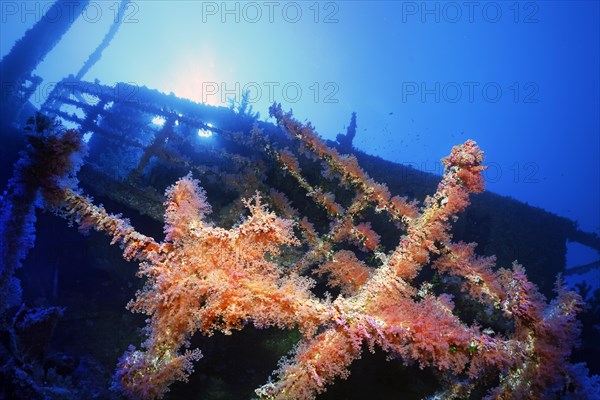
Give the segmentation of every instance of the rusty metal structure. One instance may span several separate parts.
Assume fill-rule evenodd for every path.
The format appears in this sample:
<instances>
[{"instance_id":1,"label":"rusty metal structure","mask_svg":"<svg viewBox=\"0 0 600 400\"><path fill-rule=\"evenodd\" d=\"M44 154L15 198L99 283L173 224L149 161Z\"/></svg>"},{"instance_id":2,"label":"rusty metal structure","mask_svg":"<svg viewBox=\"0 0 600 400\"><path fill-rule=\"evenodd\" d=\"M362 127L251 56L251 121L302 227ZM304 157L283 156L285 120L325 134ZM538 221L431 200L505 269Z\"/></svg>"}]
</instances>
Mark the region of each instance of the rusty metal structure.
<instances>
[{"instance_id":1,"label":"rusty metal structure","mask_svg":"<svg viewBox=\"0 0 600 400\"><path fill-rule=\"evenodd\" d=\"M83 81L79 72L66 78L56 85L38 112L58 118L66 125L81 132L89 145L85 163L78 175L82 188L98 199L108 199L121 207L118 211L135 211L161 223L164 212L164 188L190 171L203 183L214 211L212 218L219 226L235 225L243 209L241 198L249 197L257 190L267 194L272 189L285 194L303 215L311 205L305 193L277 161L276 152L299 145L285 135L277 125L258 120L243 103L236 107L217 107L197 103L148 88L124 83L108 86L96 81ZM575 222L510 198L485 193L473 199L473 204L454 227L453 235L458 240L479 243L479 251L487 255L496 254L498 265L509 265L516 259L526 266L530 277L546 295L552 291L556 274L565 272L567 241L578 242L600 252L600 239L597 235L579 230ZM41 23L31 30L0 63L3 81L12 89L4 95L0 137L5 142L0 154L4 182L10 174L11 167L24 143L20 139L25 119L36 111L28 99L43 80L32 71L69 28L69 23L46 26ZM435 191L438 177L361 152L339 142L328 142L329 146L338 148L341 152L351 150L364 170L377 181L386 184L392 194L420 199ZM351 198L323 175L320 161L303 158L300 162L310 184L334 193L339 202L347 204ZM391 222L371 213L360 217L373 222L373 227L382 237L381 245L388 250L400 235ZM319 211L310 216L321 236L327 236L330 219L325 212ZM36 52L28 55L26 64L22 60L28 45L37 41ZM599 266L596 262L569 271L579 273Z\"/></svg>"},{"instance_id":2,"label":"rusty metal structure","mask_svg":"<svg viewBox=\"0 0 600 400\"><path fill-rule=\"evenodd\" d=\"M162 192L166 184L190 169L201 175L207 183L219 181L219 176L230 176L229 182L236 182L235 175L244 173L247 180L250 171L263 168L269 152L263 147L274 141L285 147L289 144L274 125L258 121L243 107L237 109L200 104L144 87L123 83L110 86L81 80L82 73L77 73L56 84L40 109L42 113L58 117L67 125L83 132L89 143L87 162L79 177L97 195L106 195L158 220L162 217ZM488 253L496 253L500 260L520 259L534 272L540 267L538 283L546 290L551 289L551 280L544 282L544 276L552 276L564 270L566 241L579 242L596 250L600 249L600 239L595 235L579 231L573 222L516 201L487 193L475 200L474 211L465 219L465 227L471 217L479 220L487 232L465 232L466 238L482 243L492 243ZM42 18L14 47L0 63L4 88L1 120L5 145L3 151L4 168L8 172L22 143L18 138L24 121L36 111L28 100L43 80L33 74L33 70L53 48L74 21L50 24ZM436 177L404 166L385 161L353 149L362 166L379 181L386 183L395 194L407 194L422 198L435 186ZM81 70L86 70L99 59L102 49L106 48L118 28L117 19L107 36ZM250 133L254 123L258 123L265 135L261 143L252 142ZM257 188L246 181L246 194ZM260 174L254 174L253 183L261 182ZM52 7L66 7L60 0ZM124 0L120 6L121 13L128 4ZM263 158L263 164L255 165L258 158ZM340 148L340 143L329 143ZM511 219L516 213L520 218ZM503 223L511 218L510 224Z\"/></svg>"}]
</instances>

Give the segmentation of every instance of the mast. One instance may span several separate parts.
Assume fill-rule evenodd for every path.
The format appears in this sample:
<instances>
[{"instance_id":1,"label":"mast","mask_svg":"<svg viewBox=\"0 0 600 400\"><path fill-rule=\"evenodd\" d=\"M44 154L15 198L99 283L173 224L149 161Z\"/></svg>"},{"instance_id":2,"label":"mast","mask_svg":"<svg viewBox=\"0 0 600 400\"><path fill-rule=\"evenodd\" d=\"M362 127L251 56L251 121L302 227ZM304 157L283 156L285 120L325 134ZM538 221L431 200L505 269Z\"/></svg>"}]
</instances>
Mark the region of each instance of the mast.
<instances>
[{"instance_id":1,"label":"mast","mask_svg":"<svg viewBox=\"0 0 600 400\"><path fill-rule=\"evenodd\" d=\"M3 107L0 116L0 125L8 125L13 122L21 109L25 105L36 88L41 82L41 78L32 74L35 69L62 38L89 3L89 0L57 0L45 13L34 26L27 31L14 45L11 50L0 62L1 99ZM25 3L21 3L20 7L26 7Z\"/></svg>"}]
</instances>

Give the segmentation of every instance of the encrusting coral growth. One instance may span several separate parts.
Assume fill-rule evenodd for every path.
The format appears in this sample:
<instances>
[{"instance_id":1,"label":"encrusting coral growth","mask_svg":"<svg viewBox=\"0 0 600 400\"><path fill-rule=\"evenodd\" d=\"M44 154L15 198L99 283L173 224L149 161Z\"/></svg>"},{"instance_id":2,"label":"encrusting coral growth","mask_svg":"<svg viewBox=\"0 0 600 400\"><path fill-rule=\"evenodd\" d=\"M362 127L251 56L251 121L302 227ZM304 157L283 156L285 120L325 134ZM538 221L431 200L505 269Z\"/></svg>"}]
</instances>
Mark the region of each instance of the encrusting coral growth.
<instances>
[{"instance_id":1,"label":"encrusting coral growth","mask_svg":"<svg viewBox=\"0 0 600 400\"><path fill-rule=\"evenodd\" d=\"M19 280L14 275L29 250L34 245L35 235L36 208L44 207L44 203L54 203L62 196L62 187L73 184L73 175L77 170L81 162L82 141L78 132L64 129L58 123L40 114L28 119L26 128L28 145L15 166L13 178L9 181L7 189L0 198L0 276L0 319L4 319L5 310L21 302L21 289Z\"/></svg>"},{"instance_id":2,"label":"encrusting coral growth","mask_svg":"<svg viewBox=\"0 0 600 400\"><path fill-rule=\"evenodd\" d=\"M330 174L356 193L352 204L344 208L330 195L306 182L292 150L273 151L274 157L318 205L334 219L329 233L320 237L306 217L301 219L284 195L273 190L270 195L290 219L281 218L268 209L260 193L244 201L249 215L229 230L210 225L206 217L212 210L198 181L188 174L166 190L165 239L161 243L136 231L126 219L110 213L74 188L64 184L58 192L53 187L51 201L57 213L78 224L80 230L94 229L105 232L124 249L124 258L140 261L139 275L147 280L145 286L127 306L130 310L147 314L146 339L138 350L132 346L120 359L115 377L116 386L132 399L161 398L175 380L185 381L201 356L200 349L189 349L191 336L197 332L210 336L217 331L228 335L250 323L259 328L299 329L303 337L290 358L281 362L274 381L255 390L260 398L313 399L338 377L348 378L350 364L361 355L364 345L372 352L377 348L408 363L417 363L421 368L432 367L452 378L445 399L467 395L480 377L500 376L488 397L501 399L557 397L561 391L582 385L580 369L567 361L579 331L575 316L582 306L582 298L557 283L557 298L548 304L516 262L511 269L494 270L494 258L475 255L475 244L453 243L449 230L452 222L469 204L469 195L483 191L483 151L471 140L454 147L444 160L445 172L436 192L420 206L404 198L391 196L386 186L375 182L362 170L353 156L344 156L326 146L310 126L301 124L276 104L269 110L286 132L300 141L303 154L325 161ZM451 295L437 294L418 275L424 267L462 279L465 296L503 314L511 328L501 334L460 320ZM405 232L396 248L388 255L377 251L380 237L368 223L353 223L368 206L385 213ZM320 298L311 291L314 281L300 274L316 263L315 273L330 275L330 285L341 287L341 294L334 300ZM309 248L294 269L284 268L279 260L283 249L301 244L293 231L297 225ZM374 251L381 265L372 269L349 250L334 250L334 244L346 240L364 251Z\"/></svg>"}]
</instances>

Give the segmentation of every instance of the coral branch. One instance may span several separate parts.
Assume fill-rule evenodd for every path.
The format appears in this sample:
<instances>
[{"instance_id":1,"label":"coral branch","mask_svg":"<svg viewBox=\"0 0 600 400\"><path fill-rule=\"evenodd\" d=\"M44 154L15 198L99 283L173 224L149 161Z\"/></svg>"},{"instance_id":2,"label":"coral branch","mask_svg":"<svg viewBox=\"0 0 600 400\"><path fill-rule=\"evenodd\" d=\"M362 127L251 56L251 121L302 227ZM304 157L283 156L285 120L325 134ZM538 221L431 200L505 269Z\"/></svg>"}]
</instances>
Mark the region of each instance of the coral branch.
<instances>
[{"instance_id":1,"label":"coral branch","mask_svg":"<svg viewBox=\"0 0 600 400\"><path fill-rule=\"evenodd\" d=\"M7 309L20 303L21 290L18 278L14 277L15 271L19 268L29 249L33 247L35 235L36 208L53 206L62 196L62 187L74 184L74 175L81 162L80 153L84 145L78 132L64 129L59 123L40 114L28 119L27 138L29 143L15 167L14 175L0 200L0 318Z\"/></svg>"},{"instance_id":2,"label":"coral branch","mask_svg":"<svg viewBox=\"0 0 600 400\"><path fill-rule=\"evenodd\" d=\"M355 157L342 155L324 144L310 125L303 125L275 104L269 112L288 133L299 140L302 153L327 164L328 171L337 175L345 191L353 192L352 200L343 206L326 190L308 183L293 150L267 150L307 195L328 212L331 231L321 236L307 218L294 209L284 194L271 190L271 201L291 219L283 219L268 209L259 193L242 201L248 213L231 230L214 226L205 219L211 210L205 193L190 173L166 189L164 239L161 243L136 231L126 219L109 213L72 187L73 182L51 179L52 184L37 182L57 213L78 224L81 230L95 229L104 232L123 248L123 258L140 261L139 276L146 278L145 285L128 305L129 310L147 315L146 337L139 350L132 347L120 359L114 382L130 399L162 398L174 381L186 381L201 353L199 349L189 349L192 334L230 333L252 323L257 328L275 327L283 329L298 328L303 337L290 358L281 363L275 381L256 390L261 398L290 399L312 399L337 378L348 378L350 364L361 355L363 348L383 350L390 357L425 368L433 368L450 379L447 393L467 397L476 380L500 376L489 397L518 399L552 397L569 389L569 384L584 385L586 381L580 377L582 369L567 361L579 330L575 316L582 306L581 298L557 284L557 299L547 304L521 266L495 271L495 258L477 256L474 244L452 243L451 224L469 204L469 195L483 191L483 153L471 139L453 149L443 161L446 169L435 193L418 209L415 202L390 194L386 186L375 182L361 169ZM463 300L479 303L503 317L501 333L475 323L465 323L450 294L442 292L425 278L431 268L442 276L463 280ZM330 275L330 285L340 286L342 294L333 301L327 295L320 299L311 290L315 282L284 266L282 249L294 247L296 252L301 244L292 231L297 222L309 249L300 257L299 266L317 264L316 273ZM404 231L394 250L385 255L380 238L369 222L356 223L368 207L387 214ZM374 252L381 265L375 268L341 245L352 245L365 253ZM64 157L58 157L51 176L64 175Z\"/></svg>"}]
</instances>

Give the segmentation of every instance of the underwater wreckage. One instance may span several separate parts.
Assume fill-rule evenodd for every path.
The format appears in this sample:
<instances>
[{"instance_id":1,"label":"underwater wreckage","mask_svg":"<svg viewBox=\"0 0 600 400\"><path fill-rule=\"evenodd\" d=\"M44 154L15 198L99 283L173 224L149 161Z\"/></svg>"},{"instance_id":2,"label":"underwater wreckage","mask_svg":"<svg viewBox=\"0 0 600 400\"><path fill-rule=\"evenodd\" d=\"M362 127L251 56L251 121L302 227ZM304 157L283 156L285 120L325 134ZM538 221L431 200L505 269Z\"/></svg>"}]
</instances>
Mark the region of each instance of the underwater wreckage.
<instances>
[{"instance_id":1,"label":"underwater wreckage","mask_svg":"<svg viewBox=\"0 0 600 400\"><path fill-rule=\"evenodd\" d=\"M122 101L115 89L69 79L56 87L41 112L77 124L77 130L67 129L42 114L30 119L27 134L29 143L3 198L3 314L20 303L18 284L12 276L33 243L36 206L53 211L85 233L94 230L106 233L123 249L123 258L139 263L138 275L146 280L127 308L148 316L141 345L131 346L119 360L113 386L129 398L161 398L175 381L186 381L195 366L210 361L190 343L194 334L232 333L250 325L260 329L272 327L294 331L299 339L289 358L281 361L274 380L255 390L260 398L313 398L327 389L338 378L347 378L353 361L368 349L410 365L435 371L437 395L453 399L481 393L493 398L552 398L570 392L575 399L596 384L583 365L568 362L581 327L575 317L584 307L580 296L556 282L556 298L548 303L543 297L552 287L547 270L530 275L546 278L530 281L522 267L503 251L502 239L516 234L495 231L490 203L502 203L539 223L541 214L557 229L539 229L544 238L564 246L565 236L596 246L597 238L579 231L568 221L495 195L469 196L483 191L483 153L472 140L457 146L444 161L445 173L442 179L395 165L401 176L382 173L390 164L342 145L356 155L339 153L334 143L325 143L308 124L302 124L275 104L269 109L278 126L258 122L251 113L197 104L139 87L134 101ZM161 241L136 229L130 221L86 196L86 192L147 216L145 226L164 221L165 238ZM561 272L565 255L559 251L541 262ZM211 140L199 141L198 132L213 133ZM544 256L533 246L528 246L534 260ZM474 232L468 225L473 221L480 223Z\"/></svg>"},{"instance_id":2,"label":"underwater wreckage","mask_svg":"<svg viewBox=\"0 0 600 400\"><path fill-rule=\"evenodd\" d=\"M355 123L334 142L323 142L309 124L301 124L275 104L270 110L277 123L259 122L246 102L232 108L212 107L125 83L108 86L82 80L115 35L129 2L121 1L111 29L77 74L56 84L37 114L29 99L43 83L33 72L77 18L38 21L0 62L2 81L0 172L5 185L0 206L0 397L21 399L140 398L308 398L393 397L420 398L598 398L599 382L578 359L592 363L600 359L594 328L600 314L600 291L584 311L581 296L565 289L555 276L564 272L567 239L600 250L600 238L579 230L572 221L493 193L482 192L482 152L471 140L456 146L445 160L445 175L439 177L371 156L352 147ZM78 16L87 2L55 2L46 10L51 15L67 5ZM579 353L571 354L581 330L584 345ZM281 356L274 378L264 383ZM95 230L109 235L118 249ZM579 289L583 298L589 287Z\"/></svg>"}]
</instances>

